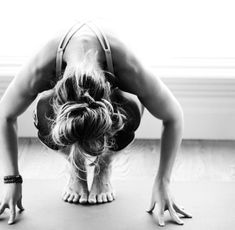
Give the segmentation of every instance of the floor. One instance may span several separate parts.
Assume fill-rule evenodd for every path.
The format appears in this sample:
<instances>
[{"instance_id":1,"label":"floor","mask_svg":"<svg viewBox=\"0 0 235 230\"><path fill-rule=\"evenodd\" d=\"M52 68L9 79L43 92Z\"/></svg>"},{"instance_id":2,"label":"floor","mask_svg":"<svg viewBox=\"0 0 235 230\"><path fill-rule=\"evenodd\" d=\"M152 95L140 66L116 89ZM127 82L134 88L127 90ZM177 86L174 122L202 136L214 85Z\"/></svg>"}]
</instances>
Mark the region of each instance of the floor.
<instances>
[{"instance_id":1,"label":"floor","mask_svg":"<svg viewBox=\"0 0 235 230\"><path fill-rule=\"evenodd\" d=\"M207 140L197 141L185 140L182 144L175 163L172 179L174 181L220 181L235 182L235 141L211 141ZM36 138L19 139L19 164L21 173L25 178L34 179L54 179L62 177L66 174L67 170L65 157L43 146ZM117 156L113 166L113 179L123 179L127 178L136 179L153 177L155 174L158 166L160 141L156 140L136 140L133 144Z\"/></svg>"},{"instance_id":2,"label":"floor","mask_svg":"<svg viewBox=\"0 0 235 230\"><path fill-rule=\"evenodd\" d=\"M20 170L25 180L24 185L24 203L26 211L18 215L18 223L12 226L6 225L7 213L3 214L0 218L0 229L10 229L25 230L32 229L37 230L42 229L49 230L98 229L119 230L162 229L157 224L157 218L155 214L149 215L145 211L149 203L152 182L158 166L159 152L159 141L149 140L136 140L129 148L118 155L113 166L113 175L114 183L117 193L117 199L113 202L105 205L91 206L72 205L61 201L60 194L67 175L67 165L64 157L42 146L37 139L19 139L19 160ZM235 223L235 141L188 141L183 142L175 164L172 180L172 188L175 198L181 202L187 210L193 214L193 219L185 219L185 226L176 226L166 213L166 230L178 228L190 230L203 229L233 229Z\"/></svg>"}]
</instances>

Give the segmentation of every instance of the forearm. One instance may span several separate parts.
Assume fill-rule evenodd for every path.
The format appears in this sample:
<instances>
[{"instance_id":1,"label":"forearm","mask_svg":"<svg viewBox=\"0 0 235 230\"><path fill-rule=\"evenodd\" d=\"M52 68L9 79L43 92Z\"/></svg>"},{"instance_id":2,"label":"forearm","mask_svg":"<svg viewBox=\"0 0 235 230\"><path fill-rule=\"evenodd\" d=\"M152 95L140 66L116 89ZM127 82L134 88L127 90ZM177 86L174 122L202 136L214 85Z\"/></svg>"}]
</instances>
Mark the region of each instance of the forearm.
<instances>
[{"instance_id":1,"label":"forearm","mask_svg":"<svg viewBox=\"0 0 235 230\"><path fill-rule=\"evenodd\" d=\"M4 175L17 175L19 174L18 165L18 153L17 132L17 121L15 120L8 120L4 118L1 117L0 126L0 144L1 148L0 153L0 157L1 167L3 170Z\"/></svg>"},{"instance_id":2,"label":"forearm","mask_svg":"<svg viewBox=\"0 0 235 230\"><path fill-rule=\"evenodd\" d=\"M161 147L160 160L159 167L157 175L157 178L164 181L169 182L171 177L172 170L178 150L181 143L182 138L183 126L183 118L179 116L179 119L172 121L164 122L163 125L163 129L161 143Z\"/></svg>"}]
</instances>

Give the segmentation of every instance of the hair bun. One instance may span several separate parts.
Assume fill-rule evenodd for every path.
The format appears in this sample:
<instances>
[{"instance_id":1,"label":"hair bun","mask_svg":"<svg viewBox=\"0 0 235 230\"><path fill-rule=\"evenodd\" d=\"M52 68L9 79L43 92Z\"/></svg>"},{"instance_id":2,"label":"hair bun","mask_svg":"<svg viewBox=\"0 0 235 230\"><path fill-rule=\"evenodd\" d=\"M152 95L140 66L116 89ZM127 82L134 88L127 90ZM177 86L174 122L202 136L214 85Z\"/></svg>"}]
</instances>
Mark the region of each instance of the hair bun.
<instances>
[{"instance_id":1,"label":"hair bun","mask_svg":"<svg viewBox=\"0 0 235 230\"><path fill-rule=\"evenodd\" d=\"M96 101L92 98L88 92L86 92L81 95L81 99L82 103L86 103L87 104L89 108L94 109L98 108L100 105L100 103Z\"/></svg>"},{"instance_id":2,"label":"hair bun","mask_svg":"<svg viewBox=\"0 0 235 230\"><path fill-rule=\"evenodd\" d=\"M84 92L86 93L82 93L80 100L84 103L85 103L89 105L93 103L94 103L94 99L92 98L88 92Z\"/></svg>"}]
</instances>

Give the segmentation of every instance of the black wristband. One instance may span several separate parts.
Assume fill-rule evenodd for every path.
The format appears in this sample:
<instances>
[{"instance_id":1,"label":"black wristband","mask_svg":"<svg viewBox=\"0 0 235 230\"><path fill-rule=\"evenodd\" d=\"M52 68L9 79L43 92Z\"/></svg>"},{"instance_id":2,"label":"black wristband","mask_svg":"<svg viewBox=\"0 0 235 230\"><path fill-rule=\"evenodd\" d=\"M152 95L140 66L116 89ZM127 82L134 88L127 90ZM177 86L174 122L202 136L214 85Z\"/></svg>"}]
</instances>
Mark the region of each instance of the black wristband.
<instances>
[{"instance_id":1,"label":"black wristband","mask_svg":"<svg viewBox=\"0 0 235 230\"><path fill-rule=\"evenodd\" d=\"M8 176L4 176L4 184L14 183L18 183L22 184L23 182L23 180L21 175L10 175Z\"/></svg>"}]
</instances>

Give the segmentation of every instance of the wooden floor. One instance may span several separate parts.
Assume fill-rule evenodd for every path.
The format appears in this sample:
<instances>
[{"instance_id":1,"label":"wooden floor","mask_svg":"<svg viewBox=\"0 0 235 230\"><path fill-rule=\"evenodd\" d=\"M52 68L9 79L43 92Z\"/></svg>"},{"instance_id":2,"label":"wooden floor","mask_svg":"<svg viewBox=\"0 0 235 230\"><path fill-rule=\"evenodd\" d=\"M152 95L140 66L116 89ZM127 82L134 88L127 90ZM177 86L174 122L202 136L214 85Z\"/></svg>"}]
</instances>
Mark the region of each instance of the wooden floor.
<instances>
[{"instance_id":1,"label":"wooden floor","mask_svg":"<svg viewBox=\"0 0 235 230\"><path fill-rule=\"evenodd\" d=\"M119 154L113 164L114 168L113 172L114 184L119 198L114 201L105 205L86 206L82 205L72 205L61 201L60 195L67 175L66 162L63 156L46 148L36 139L19 139L19 156L20 170L25 180L24 184L23 203L26 208L25 212L17 214L17 225L7 226L8 215L7 210L0 218L0 229L6 230L10 229L25 230L49 230L53 229L64 230L68 229L73 230L80 228L84 230L95 229L125 230L134 229L138 230L147 229L163 229L158 224L156 212L150 215L145 212L150 200L152 182L158 166L159 152L159 141L147 140L137 140L126 150ZM171 230L178 228L189 230L201 229L208 230L234 229L235 223L234 213L235 207L235 200L234 196L235 186L235 141L184 141L177 158L173 173L172 191L177 200L193 215L193 219L184 219L185 225L180 227L174 224L167 212L165 218L167 225L164 229Z\"/></svg>"},{"instance_id":2,"label":"wooden floor","mask_svg":"<svg viewBox=\"0 0 235 230\"><path fill-rule=\"evenodd\" d=\"M195 141L185 140L183 142L175 163L172 179L174 181L235 181L235 141ZM64 157L56 152L44 147L36 138L29 138L25 139L19 139L19 159L20 171L24 178L45 179L53 179L65 176L67 171L66 161ZM132 145L118 155L113 165L113 175L114 179L124 179L127 177L133 179L154 177L158 166L159 152L159 141L153 140L136 140Z\"/></svg>"}]
</instances>

